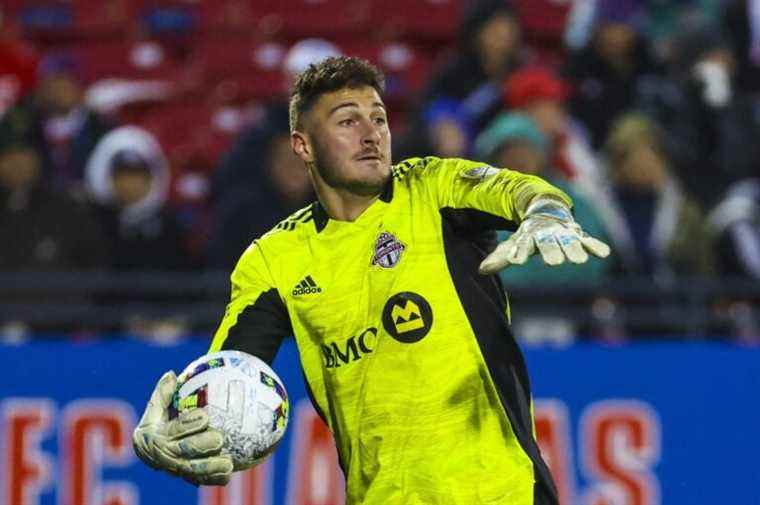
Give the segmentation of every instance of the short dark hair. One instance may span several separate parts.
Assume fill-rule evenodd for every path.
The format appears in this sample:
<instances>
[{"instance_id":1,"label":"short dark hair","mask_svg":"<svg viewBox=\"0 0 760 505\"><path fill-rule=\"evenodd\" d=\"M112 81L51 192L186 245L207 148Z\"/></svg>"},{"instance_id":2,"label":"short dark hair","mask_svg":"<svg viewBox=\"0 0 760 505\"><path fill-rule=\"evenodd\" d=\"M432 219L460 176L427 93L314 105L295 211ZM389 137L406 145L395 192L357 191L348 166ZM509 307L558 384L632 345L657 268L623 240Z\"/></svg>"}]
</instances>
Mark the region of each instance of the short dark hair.
<instances>
[{"instance_id":1,"label":"short dark hair","mask_svg":"<svg viewBox=\"0 0 760 505\"><path fill-rule=\"evenodd\" d=\"M312 64L297 77L292 89L289 106L289 119L291 132L302 127L301 118L314 105L321 95L345 88L357 88L365 86L372 86L381 96L384 91L385 79L381 71L370 63L360 58L354 57L341 56L337 57L330 57L316 64Z\"/></svg>"}]
</instances>

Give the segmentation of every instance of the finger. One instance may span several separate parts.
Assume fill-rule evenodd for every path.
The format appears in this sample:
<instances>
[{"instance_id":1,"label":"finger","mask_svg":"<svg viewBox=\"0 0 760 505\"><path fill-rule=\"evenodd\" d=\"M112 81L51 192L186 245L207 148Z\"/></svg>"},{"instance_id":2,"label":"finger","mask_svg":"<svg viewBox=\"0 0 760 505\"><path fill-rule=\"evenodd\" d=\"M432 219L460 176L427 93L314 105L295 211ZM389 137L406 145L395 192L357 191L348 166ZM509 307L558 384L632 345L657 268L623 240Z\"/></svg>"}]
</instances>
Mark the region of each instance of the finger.
<instances>
[{"instance_id":1,"label":"finger","mask_svg":"<svg viewBox=\"0 0 760 505\"><path fill-rule=\"evenodd\" d=\"M567 234L562 234L558 237L558 241L567 259L571 262L577 264L585 263L588 259L588 255L583 248L578 236L572 233L565 233Z\"/></svg>"},{"instance_id":2,"label":"finger","mask_svg":"<svg viewBox=\"0 0 760 505\"><path fill-rule=\"evenodd\" d=\"M141 420L140 425L146 425L160 422L167 413L167 409L171 402L172 397L176 388L176 377L173 371L168 371L160 378L156 386L146 407L145 411Z\"/></svg>"},{"instance_id":3,"label":"finger","mask_svg":"<svg viewBox=\"0 0 760 505\"><path fill-rule=\"evenodd\" d=\"M580 240L584 248L596 256L601 258L605 258L609 255L611 251L609 246L605 243L595 238L588 235L583 235Z\"/></svg>"},{"instance_id":4,"label":"finger","mask_svg":"<svg viewBox=\"0 0 760 505\"><path fill-rule=\"evenodd\" d=\"M138 458L148 465L153 468L158 468L153 456L151 449L153 443L150 434L142 430L136 430L133 434L133 449Z\"/></svg>"},{"instance_id":5,"label":"finger","mask_svg":"<svg viewBox=\"0 0 760 505\"><path fill-rule=\"evenodd\" d=\"M220 473L206 476L184 476L183 478L188 482L196 486L203 485L212 485L221 486L226 485L229 481L232 473Z\"/></svg>"},{"instance_id":6,"label":"finger","mask_svg":"<svg viewBox=\"0 0 760 505\"><path fill-rule=\"evenodd\" d=\"M221 451L223 444L223 437L221 433L212 429L199 433L185 437L178 440L174 440L166 444L166 450L176 457L186 459L194 459L217 455Z\"/></svg>"},{"instance_id":7,"label":"finger","mask_svg":"<svg viewBox=\"0 0 760 505\"><path fill-rule=\"evenodd\" d=\"M233 471L233 464L230 456L218 456L209 458L193 460L182 460L182 472L183 476L191 479L199 484L217 483L221 484L226 483Z\"/></svg>"},{"instance_id":8,"label":"finger","mask_svg":"<svg viewBox=\"0 0 760 505\"><path fill-rule=\"evenodd\" d=\"M179 458L167 451L166 447L157 445L154 452L155 456L154 459L157 467L174 474L192 477L197 479L217 474L231 473L233 469L232 459L226 455L221 455L195 459Z\"/></svg>"},{"instance_id":9,"label":"finger","mask_svg":"<svg viewBox=\"0 0 760 505\"><path fill-rule=\"evenodd\" d=\"M535 252L535 245L532 238L529 234L525 234L516 240L516 241L513 253L509 258L510 263L517 265L521 265L525 263L530 256Z\"/></svg>"},{"instance_id":10,"label":"finger","mask_svg":"<svg viewBox=\"0 0 760 505\"><path fill-rule=\"evenodd\" d=\"M483 260L479 266L479 273L484 274L492 274L506 267L509 263L509 258L514 255L514 251L516 248L515 234L504 242L498 244L494 251Z\"/></svg>"},{"instance_id":11,"label":"finger","mask_svg":"<svg viewBox=\"0 0 760 505\"><path fill-rule=\"evenodd\" d=\"M187 436L196 433L206 430L209 424L209 420L208 415L204 409L198 408L180 412L177 418L167 423L166 428L166 435L172 440L176 440Z\"/></svg>"},{"instance_id":12,"label":"finger","mask_svg":"<svg viewBox=\"0 0 760 505\"><path fill-rule=\"evenodd\" d=\"M535 236L535 241L541 255L545 263L552 266L561 265L564 261L565 257L552 231L538 231Z\"/></svg>"}]
</instances>

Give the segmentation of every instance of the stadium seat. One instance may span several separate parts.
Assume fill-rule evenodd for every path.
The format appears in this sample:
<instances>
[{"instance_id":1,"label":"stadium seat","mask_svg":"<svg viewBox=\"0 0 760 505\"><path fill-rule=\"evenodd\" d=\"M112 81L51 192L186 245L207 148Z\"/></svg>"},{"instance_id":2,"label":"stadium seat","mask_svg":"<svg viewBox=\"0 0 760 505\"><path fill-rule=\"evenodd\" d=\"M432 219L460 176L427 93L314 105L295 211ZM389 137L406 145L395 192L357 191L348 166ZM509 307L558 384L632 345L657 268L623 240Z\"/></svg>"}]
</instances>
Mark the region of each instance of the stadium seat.
<instances>
[{"instance_id":1,"label":"stadium seat","mask_svg":"<svg viewBox=\"0 0 760 505\"><path fill-rule=\"evenodd\" d=\"M172 103L153 108L136 123L152 132L159 141L170 163L172 181L170 199L175 206L183 207L188 204L197 203L205 198L209 176L216 168L224 153L228 152L244 124L228 117L244 111L223 107L216 107L204 102L198 103L185 101Z\"/></svg>"},{"instance_id":2,"label":"stadium seat","mask_svg":"<svg viewBox=\"0 0 760 505\"><path fill-rule=\"evenodd\" d=\"M158 79L173 80L177 79L181 71L180 63L172 58L172 52L158 42L150 40L143 41L84 43L70 47L67 51L81 67L81 75L86 84L107 78Z\"/></svg>"},{"instance_id":3,"label":"stadium seat","mask_svg":"<svg viewBox=\"0 0 760 505\"><path fill-rule=\"evenodd\" d=\"M201 20L201 28L207 31L237 32L238 33L250 32L254 26L253 9L249 0L202 0L202 6L200 12Z\"/></svg>"},{"instance_id":4,"label":"stadium seat","mask_svg":"<svg viewBox=\"0 0 760 505\"><path fill-rule=\"evenodd\" d=\"M394 40L378 43L368 43L360 40L352 42L346 41L340 45L346 54L364 58L380 67L386 76L386 98L393 100L399 100L406 102L412 99L414 94L426 83L432 63L432 54L425 49L404 41Z\"/></svg>"},{"instance_id":5,"label":"stadium seat","mask_svg":"<svg viewBox=\"0 0 760 505\"><path fill-rule=\"evenodd\" d=\"M333 37L345 34L366 34L366 29L372 26L367 24L370 4L370 0L250 0L254 17L258 20L258 28L269 34L276 34L283 37L294 39L305 37Z\"/></svg>"},{"instance_id":6,"label":"stadium seat","mask_svg":"<svg viewBox=\"0 0 760 505\"><path fill-rule=\"evenodd\" d=\"M186 36L192 35L200 28L204 10L204 2L200 0L130 0L130 15L135 19L139 20L140 26L153 36L159 37Z\"/></svg>"},{"instance_id":7,"label":"stadium seat","mask_svg":"<svg viewBox=\"0 0 760 505\"><path fill-rule=\"evenodd\" d=\"M111 37L116 38L126 32L129 22L129 11L126 0L27 0L23 1L15 0L9 9L12 17L25 32L30 37L46 40L70 39L84 39L96 37Z\"/></svg>"},{"instance_id":8,"label":"stadium seat","mask_svg":"<svg viewBox=\"0 0 760 505\"><path fill-rule=\"evenodd\" d=\"M558 64L562 56L564 44L563 40L565 27L573 3L568 1L548 0L518 0L515 5L518 12L526 41L531 46L537 51L539 59L546 64Z\"/></svg>"},{"instance_id":9,"label":"stadium seat","mask_svg":"<svg viewBox=\"0 0 760 505\"><path fill-rule=\"evenodd\" d=\"M456 37L460 15L464 4L464 0L378 0L373 2L370 11L370 23L373 28L389 36L423 40L450 40Z\"/></svg>"},{"instance_id":10,"label":"stadium seat","mask_svg":"<svg viewBox=\"0 0 760 505\"><path fill-rule=\"evenodd\" d=\"M199 42L193 57L202 69L207 85L217 93L217 100L223 102L244 102L252 98L267 99L285 91L283 74L281 68L286 49L283 45L272 42L261 43L244 38L232 37L210 37Z\"/></svg>"},{"instance_id":11,"label":"stadium seat","mask_svg":"<svg viewBox=\"0 0 760 505\"><path fill-rule=\"evenodd\" d=\"M2 13L5 20L15 20L19 13L24 7L28 2L28 0L4 0L0 9Z\"/></svg>"},{"instance_id":12,"label":"stadium seat","mask_svg":"<svg viewBox=\"0 0 760 505\"><path fill-rule=\"evenodd\" d=\"M218 158L231 144L235 137L239 132L239 124L230 125L223 116L227 112L224 107L215 107L205 103L199 103L182 101L159 106L147 112L139 123L144 127L156 135L170 159L179 160L188 156L188 152L193 152L196 156L200 155L212 162Z\"/></svg>"}]
</instances>

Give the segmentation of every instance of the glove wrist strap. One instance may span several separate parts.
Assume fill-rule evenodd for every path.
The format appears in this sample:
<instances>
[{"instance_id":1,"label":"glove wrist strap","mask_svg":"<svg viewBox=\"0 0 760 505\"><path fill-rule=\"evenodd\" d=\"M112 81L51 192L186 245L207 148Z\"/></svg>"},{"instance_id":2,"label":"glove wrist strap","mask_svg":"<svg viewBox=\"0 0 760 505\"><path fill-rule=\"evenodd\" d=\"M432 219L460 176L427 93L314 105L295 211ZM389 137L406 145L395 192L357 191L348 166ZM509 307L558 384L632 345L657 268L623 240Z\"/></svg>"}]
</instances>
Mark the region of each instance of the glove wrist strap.
<instances>
[{"instance_id":1,"label":"glove wrist strap","mask_svg":"<svg viewBox=\"0 0 760 505\"><path fill-rule=\"evenodd\" d=\"M569 208L564 203L552 198L539 198L531 203L526 211L525 218L538 216L550 218L562 222L574 222L572 214Z\"/></svg>"}]
</instances>

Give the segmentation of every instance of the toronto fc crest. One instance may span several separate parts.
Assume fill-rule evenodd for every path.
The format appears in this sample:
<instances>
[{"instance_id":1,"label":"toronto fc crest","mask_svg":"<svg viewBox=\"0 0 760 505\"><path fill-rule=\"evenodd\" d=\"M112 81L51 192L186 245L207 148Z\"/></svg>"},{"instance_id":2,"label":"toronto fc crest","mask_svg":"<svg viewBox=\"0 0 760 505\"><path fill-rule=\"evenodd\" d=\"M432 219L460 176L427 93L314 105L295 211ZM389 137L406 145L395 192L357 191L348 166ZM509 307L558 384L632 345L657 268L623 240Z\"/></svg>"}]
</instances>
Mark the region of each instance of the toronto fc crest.
<instances>
[{"instance_id":1,"label":"toronto fc crest","mask_svg":"<svg viewBox=\"0 0 760 505\"><path fill-rule=\"evenodd\" d=\"M399 262L402 254L405 249L405 245L398 240L394 235L388 232L382 232L375 242L374 251L371 263L373 265L377 265L385 269L392 268Z\"/></svg>"}]
</instances>

